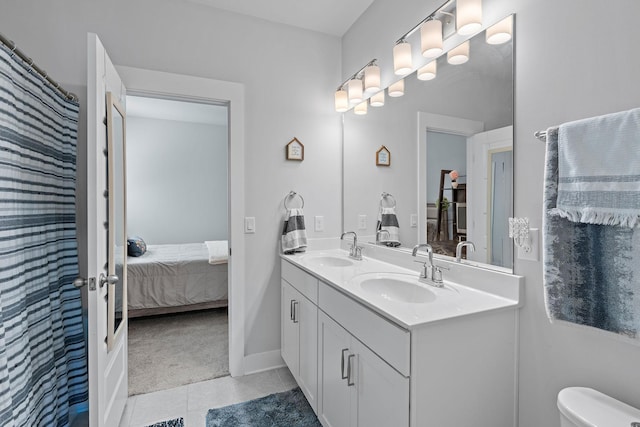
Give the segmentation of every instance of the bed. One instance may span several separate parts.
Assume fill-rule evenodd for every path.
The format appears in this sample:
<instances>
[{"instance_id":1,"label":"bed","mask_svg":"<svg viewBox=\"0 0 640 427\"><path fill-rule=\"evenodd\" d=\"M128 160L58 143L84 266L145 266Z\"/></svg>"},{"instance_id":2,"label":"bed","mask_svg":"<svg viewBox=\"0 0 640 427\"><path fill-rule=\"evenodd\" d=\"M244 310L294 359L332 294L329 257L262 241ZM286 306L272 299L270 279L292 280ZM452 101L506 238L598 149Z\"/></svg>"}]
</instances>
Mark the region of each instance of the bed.
<instances>
[{"instance_id":1,"label":"bed","mask_svg":"<svg viewBox=\"0 0 640 427\"><path fill-rule=\"evenodd\" d=\"M148 245L146 252L140 257L127 257L128 316L133 317L180 312L201 309L228 306L228 273L226 256L216 258L211 255L208 246L211 242L206 243L197 243L162 245ZM227 241L217 241L218 245L224 245L226 253Z\"/></svg>"}]
</instances>

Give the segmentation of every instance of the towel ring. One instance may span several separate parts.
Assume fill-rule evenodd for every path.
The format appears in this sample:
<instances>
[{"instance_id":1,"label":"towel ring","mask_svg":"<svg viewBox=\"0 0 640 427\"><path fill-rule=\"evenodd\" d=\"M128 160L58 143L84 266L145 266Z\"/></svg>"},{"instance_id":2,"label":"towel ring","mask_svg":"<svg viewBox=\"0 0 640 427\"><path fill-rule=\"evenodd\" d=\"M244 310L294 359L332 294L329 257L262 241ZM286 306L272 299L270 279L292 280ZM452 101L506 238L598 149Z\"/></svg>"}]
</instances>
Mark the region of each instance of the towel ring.
<instances>
[{"instance_id":1,"label":"towel ring","mask_svg":"<svg viewBox=\"0 0 640 427\"><path fill-rule=\"evenodd\" d=\"M285 197L283 202L284 204L285 209L290 209L287 205L287 201L292 198L299 197L301 201L301 205L300 209L304 208L304 198L299 194L294 191L290 191Z\"/></svg>"},{"instance_id":2,"label":"towel ring","mask_svg":"<svg viewBox=\"0 0 640 427\"><path fill-rule=\"evenodd\" d=\"M386 207L396 208L396 201L394 197L390 194L386 192L384 192L381 194L380 205L381 207L385 207L383 205L383 201L386 199L390 199L391 201L391 205Z\"/></svg>"}]
</instances>

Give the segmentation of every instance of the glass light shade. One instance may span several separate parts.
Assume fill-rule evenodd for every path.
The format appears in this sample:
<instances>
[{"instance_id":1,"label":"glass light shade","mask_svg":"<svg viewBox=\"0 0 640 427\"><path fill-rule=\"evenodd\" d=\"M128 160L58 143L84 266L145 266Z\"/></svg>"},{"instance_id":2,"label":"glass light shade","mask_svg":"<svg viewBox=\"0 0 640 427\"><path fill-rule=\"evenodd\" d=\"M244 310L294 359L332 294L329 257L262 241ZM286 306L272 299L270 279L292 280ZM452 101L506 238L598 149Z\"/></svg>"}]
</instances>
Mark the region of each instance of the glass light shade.
<instances>
[{"instance_id":1,"label":"glass light shade","mask_svg":"<svg viewBox=\"0 0 640 427\"><path fill-rule=\"evenodd\" d=\"M492 26L486 30L486 42L490 44L495 45L505 43L512 39L512 17L508 15L508 17L497 23Z\"/></svg>"},{"instance_id":2,"label":"glass light shade","mask_svg":"<svg viewBox=\"0 0 640 427\"><path fill-rule=\"evenodd\" d=\"M431 58L439 56L443 51L443 45L442 22L436 19L432 19L422 24L420 31L421 33L421 43L422 55L425 57Z\"/></svg>"},{"instance_id":3,"label":"glass light shade","mask_svg":"<svg viewBox=\"0 0 640 427\"><path fill-rule=\"evenodd\" d=\"M376 92L380 91L380 84L381 80L380 75L380 67L376 65L369 65L364 70L364 88L365 92L370 93Z\"/></svg>"},{"instance_id":4,"label":"glass light shade","mask_svg":"<svg viewBox=\"0 0 640 427\"><path fill-rule=\"evenodd\" d=\"M335 92L335 108L337 112L346 112L349 108L349 104L347 91L343 90L345 89L340 89Z\"/></svg>"},{"instance_id":5,"label":"glass light shade","mask_svg":"<svg viewBox=\"0 0 640 427\"><path fill-rule=\"evenodd\" d=\"M478 32L482 27L482 0L457 0L456 5L456 25L457 33L461 35L469 35Z\"/></svg>"},{"instance_id":6,"label":"glass light shade","mask_svg":"<svg viewBox=\"0 0 640 427\"><path fill-rule=\"evenodd\" d=\"M469 41L466 41L454 48L447 53L447 60L449 64L456 65L466 63L469 59Z\"/></svg>"},{"instance_id":7,"label":"glass light shade","mask_svg":"<svg viewBox=\"0 0 640 427\"><path fill-rule=\"evenodd\" d=\"M368 103L365 101L356 105L354 109L354 113L357 115L363 115L367 114L367 107Z\"/></svg>"},{"instance_id":8,"label":"glass light shade","mask_svg":"<svg viewBox=\"0 0 640 427\"><path fill-rule=\"evenodd\" d=\"M370 99L370 105L373 107L380 107L384 106L385 100L385 94L384 90L382 90L373 95Z\"/></svg>"},{"instance_id":9,"label":"glass light shade","mask_svg":"<svg viewBox=\"0 0 640 427\"><path fill-rule=\"evenodd\" d=\"M412 60L411 45L405 41L399 43L394 46L393 51L394 71L396 75L406 75L410 73L412 69Z\"/></svg>"},{"instance_id":10,"label":"glass light shade","mask_svg":"<svg viewBox=\"0 0 640 427\"><path fill-rule=\"evenodd\" d=\"M404 95L404 79L402 79L392 84L388 87L388 95L391 97L399 97Z\"/></svg>"},{"instance_id":11,"label":"glass light shade","mask_svg":"<svg viewBox=\"0 0 640 427\"><path fill-rule=\"evenodd\" d=\"M363 88L362 81L358 79L351 79L348 84L348 99L351 104L357 104L363 101Z\"/></svg>"},{"instance_id":12,"label":"glass light shade","mask_svg":"<svg viewBox=\"0 0 640 427\"><path fill-rule=\"evenodd\" d=\"M433 59L433 61L420 68L417 73L417 79L422 80L431 80L435 78L437 74L437 61Z\"/></svg>"}]
</instances>

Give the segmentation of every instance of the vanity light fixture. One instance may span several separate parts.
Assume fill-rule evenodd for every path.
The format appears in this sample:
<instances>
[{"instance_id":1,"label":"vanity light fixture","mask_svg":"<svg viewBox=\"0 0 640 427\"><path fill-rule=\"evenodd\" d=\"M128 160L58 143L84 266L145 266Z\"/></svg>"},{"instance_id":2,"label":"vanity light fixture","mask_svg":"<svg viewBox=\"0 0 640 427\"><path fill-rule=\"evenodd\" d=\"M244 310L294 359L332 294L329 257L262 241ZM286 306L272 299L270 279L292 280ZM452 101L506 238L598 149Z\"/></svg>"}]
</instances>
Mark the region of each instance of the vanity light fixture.
<instances>
[{"instance_id":1,"label":"vanity light fixture","mask_svg":"<svg viewBox=\"0 0 640 427\"><path fill-rule=\"evenodd\" d=\"M349 103L347 91L340 87L335 93L335 110L338 112L344 112L348 111L349 107Z\"/></svg>"},{"instance_id":2,"label":"vanity light fixture","mask_svg":"<svg viewBox=\"0 0 640 427\"><path fill-rule=\"evenodd\" d=\"M427 80L431 80L435 78L437 74L437 62L434 58L434 60L417 70L417 79L425 81Z\"/></svg>"},{"instance_id":3,"label":"vanity light fixture","mask_svg":"<svg viewBox=\"0 0 640 427\"><path fill-rule=\"evenodd\" d=\"M356 77L351 79L348 83L348 98L350 104L357 104L363 101L363 81Z\"/></svg>"},{"instance_id":4,"label":"vanity light fixture","mask_svg":"<svg viewBox=\"0 0 640 427\"><path fill-rule=\"evenodd\" d=\"M402 79L392 84L388 87L388 95L391 97L400 97L404 95L404 79Z\"/></svg>"},{"instance_id":5,"label":"vanity light fixture","mask_svg":"<svg viewBox=\"0 0 640 427\"><path fill-rule=\"evenodd\" d=\"M362 103L364 98L363 84L368 84L362 80L368 80L369 90L374 91L376 80L377 79L378 91L380 84L380 71L376 63L378 59L373 59L342 83L337 89L335 93L335 110L338 112L347 112L353 105ZM376 67L371 69L365 74L365 69L372 67Z\"/></svg>"},{"instance_id":6,"label":"vanity light fixture","mask_svg":"<svg viewBox=\"0 0 640 427\"><path fill-rule=\"evenodd\" d=\"M394 74L403 76L409 74L412 70L412 58L411 45L404 39L400 39L396 44L393 49Z\"/></svg>"},{"instance_id":7,"label":"vanity light fixture","mask_svg":"<svg viewBox=\"0 0 640 427\"><path fill-rule=\"evenodd\" d=\"M380 91L381 87L380 67L376 63L372 63L364 68L364 89L365 93L372 93Z\"/></svg>"},{"instance_id":8,"label":"vanity light fixture","mask_svg":"<svg viewBox=\"0 0 640 427\"><path fill-rule=\"evenodd\" d=\"M382 90L374 94L370 99L370 105L373 107L380 107L384 106L385 102L385 92L386 91Z\"/></svg>"},{"instance_id":9,"label":"vanity light fixture","mask_svg":"<svg viewBox=\"0 0 640 427\"><path fill-rule=\"evenodd\" d=\"M442 22L437 19L430 19L421 24L420 28L421 36L421 48L423 57L432 58L439 56L443 51L443 43Z\"/></svg>"},{"instance_id":10,"label":"vanity light fixture","mask_svg":"<svg viewBox=\"0 0 640 427\"><path fill-rule=\"evenodd\" d=\"M363 101L355 106L354 111L355 114L358 115L366 115L367 113L367 105L368 105L367 101Z\"/></svg>"},{"instance_id":11,"label":"vanity light fixture","mask_svg":"<svg viewBox=\"0 0 640 427\"><path fill-rule=\"evenodd\" d=\"M456 23L457 33L461 35L470 35L479 31L482 27L482 0L456 0Z\"/></svg>"},{"instance_id":12,"label":"vanity light fixture","mask_svg":"<svg viewBox=\"0 0 640 427\"><path fill-rule=\"evenodd\" d=\"M447 62L453 65L457 65L465 63L469 60L469 42L468 40L450 50L447 54Z\"/></svg>"},{"instance_id":13,"label":"vanity light fixture","mask_svg":"<svg viewBox=\"0 0 640 427\"><path fill-rule=\"evenodd\" d=\"M502 44L507 42L511 40L512 36L512 29L513 25L512 16L509 16L490 27L486 31L486 42L493 45Z\"/></svg>"}]
</instances>

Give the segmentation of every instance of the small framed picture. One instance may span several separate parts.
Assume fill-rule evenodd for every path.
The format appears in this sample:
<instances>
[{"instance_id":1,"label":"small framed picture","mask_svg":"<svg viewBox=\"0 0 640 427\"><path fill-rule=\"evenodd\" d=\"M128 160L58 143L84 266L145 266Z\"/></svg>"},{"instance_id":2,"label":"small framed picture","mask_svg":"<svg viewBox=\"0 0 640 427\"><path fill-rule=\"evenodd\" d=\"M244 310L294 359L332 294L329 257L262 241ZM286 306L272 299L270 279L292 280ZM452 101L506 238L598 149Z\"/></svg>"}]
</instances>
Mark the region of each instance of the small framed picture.
<instances>
[{"instance_id":1,"label":"small framed picture","mask_svg":"<svg viewBox=\"0 0 640 427\"><path fill-rule=\"evenodd\" d=\"M298 139L294 137L286 146L286 160L295 160L300 161L304 160L304 146Z\"/></svg>"},{"instance_id":2,"label":"small framed picture","mask_svg":"<svg viewBox=\"0 0 640 427\"><path fill-rule=\"evenodd\" d=\"M389 150L383 145L376 153L376 165L379 166L390 166L390 161L391 155Z\"/></svg>"}]
</instances>

